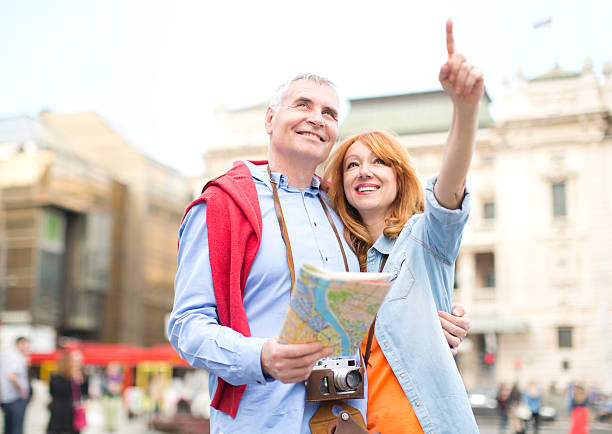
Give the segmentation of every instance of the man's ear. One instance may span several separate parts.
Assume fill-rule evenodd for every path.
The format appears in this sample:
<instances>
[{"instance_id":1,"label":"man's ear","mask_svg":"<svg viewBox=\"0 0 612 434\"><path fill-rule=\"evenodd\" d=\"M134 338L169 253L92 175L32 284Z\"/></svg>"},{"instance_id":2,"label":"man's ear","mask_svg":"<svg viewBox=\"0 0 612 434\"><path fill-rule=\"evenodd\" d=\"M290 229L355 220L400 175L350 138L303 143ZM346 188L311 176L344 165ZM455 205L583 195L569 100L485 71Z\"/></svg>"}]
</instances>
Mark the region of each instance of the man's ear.
<instances>
[{"instance_id":1,"label":"man's ear","mask_svg":"<svg viewBox=\"0 0 612 434\"><path fill-rule=\"evenodd\" d=\"M271 135L272 133L272 120L275 114L275 111L270 107L268 107L266 112L265 119L265 126L267 134Z\"/></svg>"}]
</instances>

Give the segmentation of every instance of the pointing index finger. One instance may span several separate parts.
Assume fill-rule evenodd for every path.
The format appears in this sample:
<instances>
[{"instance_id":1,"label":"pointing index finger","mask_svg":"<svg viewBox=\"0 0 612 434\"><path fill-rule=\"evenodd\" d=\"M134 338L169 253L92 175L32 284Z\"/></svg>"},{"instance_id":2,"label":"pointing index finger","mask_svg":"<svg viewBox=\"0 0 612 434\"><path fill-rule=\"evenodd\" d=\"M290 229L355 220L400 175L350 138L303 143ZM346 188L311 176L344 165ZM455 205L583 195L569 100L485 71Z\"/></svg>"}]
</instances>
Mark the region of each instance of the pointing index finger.
<instances>
[{"instance_id":1,"label":"pointing index finger","mask_svg":"<svg viewBox=\"0 0 612 434\"><path fill-rule=\"evenodd\" d=\"M455 45L454 41L452 19L449 18L446 23L446 40L447 50L449 58L454 54L455 49L454 45Z\"/></svg>"}]
</instances>

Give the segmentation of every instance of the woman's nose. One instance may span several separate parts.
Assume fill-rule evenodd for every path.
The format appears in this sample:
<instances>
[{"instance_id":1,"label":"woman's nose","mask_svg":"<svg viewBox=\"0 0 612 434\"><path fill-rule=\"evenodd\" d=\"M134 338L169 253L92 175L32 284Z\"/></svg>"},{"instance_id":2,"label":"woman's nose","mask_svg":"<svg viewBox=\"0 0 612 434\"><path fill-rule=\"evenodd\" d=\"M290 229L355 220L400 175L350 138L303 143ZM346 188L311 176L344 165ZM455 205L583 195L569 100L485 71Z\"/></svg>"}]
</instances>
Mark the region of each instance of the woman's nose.
<instances>
[{"instance_id":1,"label":"woman's nose","mask_svg":"<svg viewBox=\"0 0 612 434\"><path fill-rule=\"evenodd\" d=\"M367 164L363 164L360 166L359 177L362 178L370 178L372 175L371 171L368 164L366 163Z\"/></svg>"}]
</instances>

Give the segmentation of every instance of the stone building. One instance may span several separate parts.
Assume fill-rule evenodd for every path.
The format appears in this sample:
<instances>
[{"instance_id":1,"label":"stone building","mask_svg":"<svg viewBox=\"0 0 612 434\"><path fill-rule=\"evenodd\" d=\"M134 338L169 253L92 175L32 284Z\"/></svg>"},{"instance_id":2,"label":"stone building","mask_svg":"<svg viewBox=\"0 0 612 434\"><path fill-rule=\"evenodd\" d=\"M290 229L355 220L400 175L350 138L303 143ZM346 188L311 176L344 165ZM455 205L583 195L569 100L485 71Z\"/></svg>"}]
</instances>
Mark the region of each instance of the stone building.
<instances>
[{"instance_id":1,"label":"stone building","mask_svg":"<svg viewBox=\"0 0 612 434\"><path fill-rule=\"evenodd\" d=\"M58 334L92 340L150 345L166 342L164 331L165 317L172 307L174 273L176 269L176 236L183 209L192 196L188 180L177 172L144 156L132 148L95 113L62 114L44 111L37 119L22 117L0 120L0 273L3 321L55 329Z\"/></svg>"},{"instance_id":2,"label":"stone building","mask_svg":"<svg viewBox=\"0 0 612 434\"><path fill-rule=\"evenodd\" d=\"M462 346L458 362L467 387L493 386L500 381L539 381L544 387L554 382L560 386L572 380L579 380L612 390L612 299L612 234L608 223L611 219L612 177L606 170L612 166L612 83L610 67L604 71L603 79L597 79L588 60L582 73L572 73L556 68L539 77L528 80L522 77L507 85L503 96L495 102L496 120L491 119L487 95L482 101L476 150L468 181L472 195L472 211L456 266L455 301L467 305L472 322L470 337ZM350 100L351 110L340 129L340 137L374 128L394 131L409 151L422 181L438 171L453 107L441 91ZM265 159L268 141L263 124L266 104L233 111L219 111L216 124L220 129L219 138L206 154L207 177L216 176L231 166L235 159Z\"/></svg>"}]
</instances>

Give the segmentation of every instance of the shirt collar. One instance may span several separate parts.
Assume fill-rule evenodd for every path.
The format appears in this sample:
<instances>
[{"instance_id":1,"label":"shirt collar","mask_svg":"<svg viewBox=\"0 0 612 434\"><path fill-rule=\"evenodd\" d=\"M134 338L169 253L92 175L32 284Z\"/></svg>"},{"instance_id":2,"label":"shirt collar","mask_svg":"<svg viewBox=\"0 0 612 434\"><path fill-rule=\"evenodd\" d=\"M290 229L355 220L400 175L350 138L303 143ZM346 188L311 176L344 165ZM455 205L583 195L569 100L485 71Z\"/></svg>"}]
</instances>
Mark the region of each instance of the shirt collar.
<instances>
[{"instance_id":1,"label":"shirt collar","mask_svg":"<svg viewBox=\"0 0 612 434\"><path fill-rule=\"evenodd\" d=\"M271 190L270 180L267 171L267 165L256 165L246 160L245 163L249 169L254 179L263 183ZM276 182L279 189L284 189L290 191L298 191L300 190L289 185L287 176L278 172L271 172L272 178ZM305 192L316 196L319 192L321 181L319 177L313 175L310 186L303 190Z\"/></svg>"},{"instance_id":2,"label":"shirt collar","mask_svg":"<svg viewBox=\"0 0 612 434\"><path fill-rule=\"evenodd\" d=\"M370 249L376 249L380 253L384 255L390 254L393 247L395 243L396 239L392 239L388 238L382 233L381 235L373 245Z\"/></svg>"}]
</instances>

